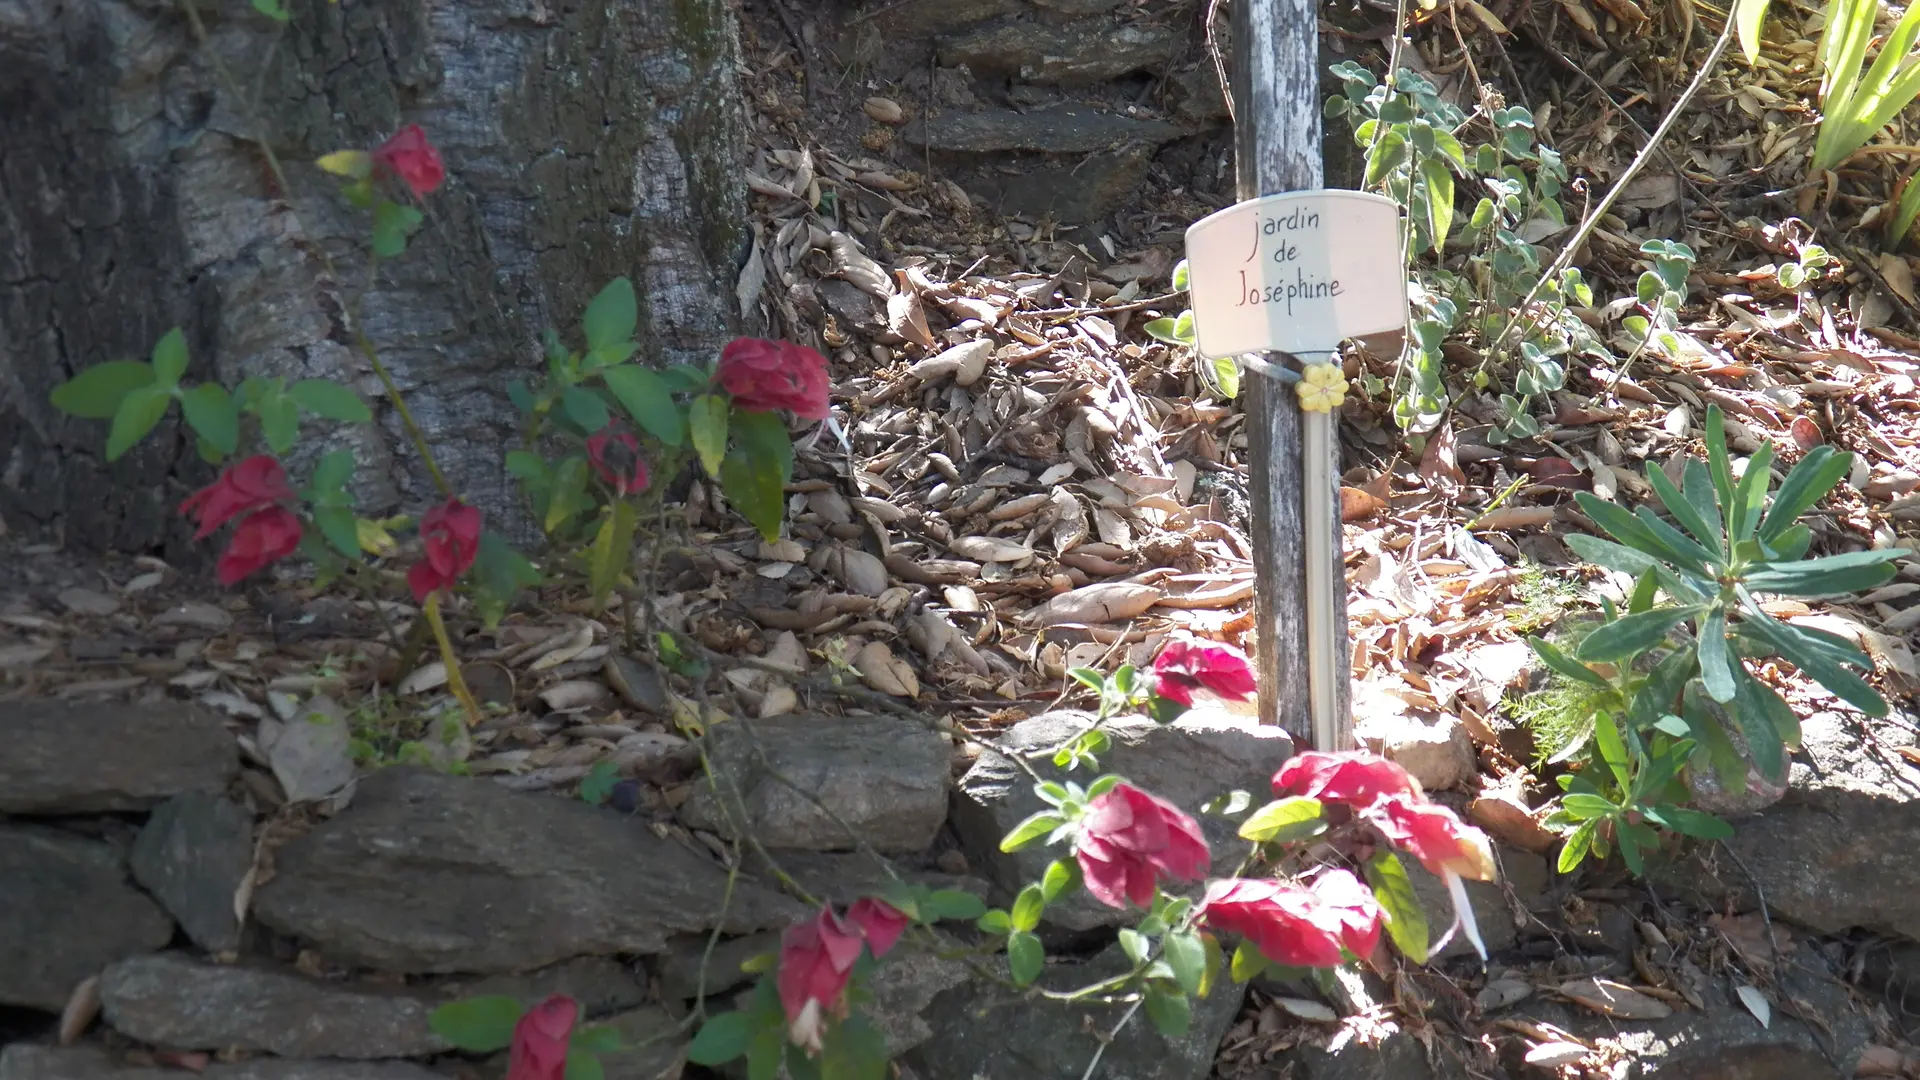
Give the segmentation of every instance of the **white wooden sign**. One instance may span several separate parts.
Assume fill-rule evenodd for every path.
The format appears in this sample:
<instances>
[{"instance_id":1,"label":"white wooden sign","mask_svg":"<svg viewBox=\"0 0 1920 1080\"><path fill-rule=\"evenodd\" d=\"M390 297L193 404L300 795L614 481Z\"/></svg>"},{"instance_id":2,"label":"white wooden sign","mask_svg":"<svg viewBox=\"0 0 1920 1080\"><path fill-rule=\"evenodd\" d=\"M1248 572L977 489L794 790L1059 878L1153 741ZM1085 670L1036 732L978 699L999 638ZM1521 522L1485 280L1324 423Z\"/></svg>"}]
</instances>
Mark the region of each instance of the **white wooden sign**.
<instances>
[{"instance_id":1,"label":"white wooden sign","mask_svg":"<svg viewBox=\"0 0 1920 1080\"><path fill-rule=\"evenodd\" d=\"M1278 194L1238 203L1194 223L1186 233L1196 350L1205 359L1260 352L1327 353L1349 338L1404 328L1406 320L1407 289L1399 206L1385 196L1348 190L1319 190Z\"/></svg>"}]
</instances>

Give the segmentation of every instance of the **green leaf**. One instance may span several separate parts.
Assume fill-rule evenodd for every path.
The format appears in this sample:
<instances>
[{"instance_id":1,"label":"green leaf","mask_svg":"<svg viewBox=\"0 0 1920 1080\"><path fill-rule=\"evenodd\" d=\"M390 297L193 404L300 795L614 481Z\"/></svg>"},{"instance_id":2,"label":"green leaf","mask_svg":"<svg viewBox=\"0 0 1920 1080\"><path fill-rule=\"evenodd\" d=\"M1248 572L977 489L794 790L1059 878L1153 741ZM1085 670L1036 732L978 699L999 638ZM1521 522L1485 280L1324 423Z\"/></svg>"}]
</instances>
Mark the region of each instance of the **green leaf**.
<instances>
[{"instance_id":1,"label":"green leaf","mask_svg":"<svg viewBox=\"0 0 1920 1080\"><path fill-rule=\"evenodd\" d=\"M84 419L110 419L116 414L122 401L130 393L155 382L154 370L148 363L136 361L109 361L86 369L78 375L55 389L50 396L51 403L65 413Z\"/></svg>"},{"instance_id":2,"label":"green leaf","mask_svg":"<svg viewBox=\"0 0 1920 1080\"><path fill-rule=\"evenodd\" d=\"M582 325L589 350L615 345L632 339L637 325L637 300L632 282L624 276L612 281L590 302L583 316Z\"/></svg>"},{"instance_id":3,"label":"green leaf","mask_svg":"<svg viewBox=\"0 0 1920 1080\"><path fill-rule=\"evenodd\" d=\"M1006 911L998 909L986 911L977 921L977 926L984 933L995 936L1006 935L1012 931L1011 918Z\"/></svg>"},{"instance_id":4,"label":"green leaf","mask_svg":"<svg viewBox=\"0 0 1920 1080\"><path fill-rule=\"evenodd\" d=\"M1141 931L1133 928L1123 927L1118 930L1118 942L1131 963L1137 966L1145 964L1152 948L1151 942Z\"/></svg>"},{"instance_id":5,"label":"green leaf","mask_svg":"<svg viewBox=\"0 0 1920 1080\"><path fill-rule=\"evenodd\" d=\"M582 800L588 804L597 806L606 803L617 784L619 768L618 763L610 759L603 759L595 764L581 782L579 793Z\"/></svg>"},{"instance_id":6,"label":"green leaf","mask_svg":"<svg viewBox=\"0 0 1920 1080\"><path fill-rule=\"evenodd\" d=\"M431 1030L459 1050L474 1053L489 1053L507 1048L511 1043L514 1029L524 1012L524 1007L517 997L494 995L470 998L445 1004L435 1009L428 1018Z\"/></svg>"},{"instance_id":7,"label":"green leaf","mask_svg":"<svg viewBox=\"0 0 1920 1080\"><path fill-rule=\"evenodd\" d=\"M1699 632L1698 657L1703 685L1710 697L1717 702L1724 703L1732 701L1736 691L1734 666L1737 662L1730 654L1728 647L1726 611L1723 607L1713 606L1704 616Z\"/></svg>"},{"instance_id":8,"label":"green leaf","mask_svg":"<svg viewBox=\"0 0 1920 1080\"><path fill-rule=\"evenodd\" d=\"M1209 997L1219 972L1226 966L1222 948L1217 937L1210 933L1200 933L1204 951L1201 982L1196 992L1198 997L1204 999Z\"/></svg>"},{"instance_id":9,"label":"green leaf","mask_svg":"<svg viewBox=\"0 0 1920 1080\"><path fill-rule=\"evenodd\" d=\"M1268 803L1249 816L1237 832L1241 838L1257 842L1291 842L1317 835L1327 829L1320 800L1304 797L1288 797Z\"/></svg>"},{"instance_id":10,"label":"green leaf","mask_svg":"<svg viewBox=\"0 0 1920 1080\"><path fill-rule=\"evenodd\" d=\"M1051 863L1045 872L1041 884L1042 899L1046 903L1054 902L1075 879L1076 862L1068 859L1059 859Z\"/></svg>"},{"instance_id":11,"label":"green leaf","mask_svg":"<svg viewBox=\"0 0 1920 1080\"><path fill-rule=\"evenodd\" d=\"M1435 251L1441 250L1450 231L1454 213L1454 179L1443 158L1430 155L1421 161L1421 176L1426 181L1428 218Z\"/></svg>"},{"instance_id":12,"label":"green leaf","mask_svg":"<svg viewBox=\"0 0 1920 1080\"><path fill-rule=\"evenodd\" d=\"M1576 492L1575 502L1582 512L1616 540L1630 548L1659 559L1676 559L1679 554L1657 538L1637 516L1619 506L1586 492ZM1645 569L1643 565L1626 572L1637 574Z\"/></svg>"},{"instance_id":13,"label":"green leaf","mask_svg":"<svg viewBox=\"0 0 1920 1080\"><path fill-rule=\"evenodd\" d=\"M1733 505L1729 520L1729 538L1736 542L1752 538L1761 520L1766 503L1766 494L1771 480L1770 469L1774 454L1773 443L1765 443L1750 457L1745 471L1735 488Z\"/></svg>"},{"instance_id":14,"label":"green leaf","mask_svg":"<svg viewBox=\"0 0 1920 1080\"><path fill-rule=\"evenodd\" d=\"M1646 465L1646 475L1657 497L1679 523L1700 542L1704 549L1716 557L1725 558L1725 549L1719 527L1703 516L1695 506L1669 479L1661 465L1651 460Z\"/></svg>"},{"instance_id":15,"label":"green leaf","mask_svg":"<svg viewBox=\"0 0 1920 1080\"><path fill-rule=\"evenodd\" d=\"M1665 608L1639 614L1625 616L1597 628L1582 642L1578 650L1578 658L1585 661L1615 663L1629 660L1662 643L1673 627L1700 614L1702 609L1699 605Z\"/></svg>"},{"instance_id":16,"label":"green leaf","mask_svg":"<svg viewBox=\"0 0 1920 1080\"><path fill-rule=\"evenodd\" d=\"M1655 515L1650 508L1643 506L1636 509L1635 516L1658 541L1673 553L1671 561L1680 567L1704 574L1707 567L1717 562L1717 556L1686 534Z\"/></svg>"},{"instance_id":17,"label":"green leaf","mask_svg":"<svg viewBox=\"0 0 1920 1080\"><path fill-rule=\"evenodd\" d=\"M793 443L786 424L777 413L769 412L750 412L735 408L729 419L729 426L735 446L758 468L767 468L771 462L772 473L782 487L792 479L794 463Z\"/></svg>"},{"instance_id":18,"label":"green leaf","mask_svg":"<svg viewBox=\"0 0 1920 1080\"><path fill-rule=\"evenodd\" d=\"M1750 65L1756 64L1760 52L1762 28L1770 0L1735 0L1734 17L1738 40L1743 54Z\"/></svg>"},{"instance_id":19,"label":"green leaf","mask_svg":"<svg viewBox=\"0 0 1920 1080\"><path fill-rule=\"evenodd\" d=\"M1598 823L1594 820L1583 823L1570 834L1564 844L1557 862L1557 871L1562 874L1570 873L1579 866L1591 849Z\"/></svg>"},{"instance_id":20,"label":"green leaf","mask_svg":"<svg viewBox=\"0 0 1920 1080\"><path fill-rule=\"evenodd\" d=\"M1399 131L1391 128L1376 141L1367 156L1366 169L1362 187L1370 189L1380 185L1391 171L1405 160L1408 150L1405 138Z\"/></svg>"},{"instance_id":21,"label":"green leaf","mask_svg":"<svg viewBox=\"0 0 1920 1080\"><path fill-rule=\"evenodd\" d=\"M543 487L550 482L550 473L545 462L536 454L523 450L511 450L505 456L505 467L510 474L532 486Z\"/></svg>"},{"instance_id":22,"label":"green leaf","mask_svg":"<svg viewBox=\"0 0 1920 1080\"><path fill-rule=\"evenodd\" d=\"M1064 818L1050 810L1036 813L1016 825L1000 842L1000 851L1009 853L1019 850L1036 840L1050 833L1064 823Z\"/></svg>"},{"instance_id":23,"label":"green leaf","mask_svg":"<svg viewBox=\"0 0 1920 1080\"><path fill-rule=\"evenodd\" d=\"M1639 550L1586 534L1571 534L1564 538L1568 547L1584 560L1614 571L1638 576L1651 570L1658 565L1658 559Z\"/></svg>"},{"instance_id":24,"label":"green leaf","mask_svg":"<svg viewBox=\"0 0 1920 1080\"><path fill-rule=\"evenodd\" d=\"M604 1068L597 1055L583 1050L570 1050L566 1059L563 1076L563 1080L605 1080Z\"/></svg>"},{"instance_id":25,"label":"green leaf","mask_svg":"<svg viewBox=\"0 0 1920 1080\"><path fill-rule=\"evenodd\" d=\"M720 473L721 489L730 505L754 526L764 540L770 543L778 540L785 511L784 485L778 471L778 463L763 456L751 456L743 447L736 447L725 456Z\"/></svg>"},{"instance_id":26,"label":"green leaf","mask_svg":"<svg viewBox=\"0 0 1920 1080\"><path fill-rule=\"evenodd\" d=\"M169 387L156 382L130 392L122 399L113 419L106 446L105 456L108 463L117 460L149 433L165 415L173 399Z\"/></svg>"},{"instance_id":27,"label":"green leaf","mask_svg":"<svg viewBox=\"0 0 1920 1080\"><path fill-rule=\"evenodd\" d=\"M1176 319L1164 317L1152 320L1142 325L1141 329L1155 339L1169 345L1184 346L1189 344L1179 336L1176 330Z\"/></svg>"},{"instance_id":28,"label":"green leaf","mask_svg":"<svg viewBox=\"0 0 1920 1080\"><path fill-rule=\"evenodd\" d=\"M1245 983L1258 976L1270 966L1271 961L1261 953L1250 940L1243 939L1236 948L1229 966L1230 978L1237 983Z\"/></svg>"},{"instance_id":29,"label":"green leaf","mask_svg":"<svg viewBox=\"0 0 1920 1080\"><path fill-rule=\"evenodd\" d=\"M1364 865L1364 873L1384 913L1389 934L1398 949L1416 963L1425 963L1428 955L1429 933L1426 916L1404 866L1393 852L1379 848Z\"/></svg>"},{"instance_id":30,"label":"green leaf","mask_svg":"<svg viewBox=\"0 0 1920 1080\"><path fill-rule=\"evenodd\" d=\"M1787 749L1798 749L1801 744L1801 730L1798 718L1790 705L1773 689L1743 670L1738 704L1743 709L1751 709L1758 717L1763 717L1779 742Z\"/></svg>"},{"instance_id":31,"label":"green leaf","mask_svg":"<svg viewBox=\"0 0 1920 1080\"><path fill-rule=\"evenodd\" d=\"M196 434L224 455L232 455L237 451L239 432L239 416L234 401L225 388L215 383L202 383L183 393L180 398L184 417Z\"/></svg>"},{"instance_id":32,"label":"green leaf","mask_svg":"<svg viewBox=\"0 0 1920 1080\"><path fill-rule=\"evenodd\" d=\"M1735 833L1730 824L1710 814L1666 805L1641 807L1641 814L1648 820L1677 833L1705 840L1719 840L1730 839Z\"/></svg>"},{"instance_id":33,"label":"green leaf","mask_svg":"<svg viewBox=\"0 0 1920 1080\"><path fill-rule=\"evenodd\" d=\"M284 455L292 449L298 437L299 421L299 409L293 398L284 392L274 390L266 393L261 397L256 411L260 421L262 434L272 452L278 455Z\"/></svg>"},{"instance_id":34,"label":"green leaf","mask_svg":"<svg viewBox=\"0 0 1920 1080\"><path fill-rule=\"evenodd\" d=\"M1238 360L1231 356L1213 358L1211 363L1215 381L1222 395L1229 400L1237 399L1240 385L1240 372Z\"/></svg>"},{"instance_id":35,"label":"green leaf","mask_svg":"<svg viewBox=\"0 0 1920 1080\"><path fill-rule=\"evenodd\" d=\"M603 610L609 596L622 575L631 566L633 541L638 519L638 509L628 500L615 500L611 505L611 512L598 531L590 553L590 592L595 610Z\"/></svg>"},{"instance_id":36,"label":"green leaf","mask_svg":"<svg viewBox=\"0 0 1920 1080\"><path fill-rule=\"evenodd\" d=\"M1530 635L1525 640L1532 650L1550 669L1564 677L1600 689L1610 689L1612 683L1586 665L1570 657L1546 639Z\"/></svg>"},{"instance_id":37,"label":"green leaf","mask_svg":"<svg viewBox=\"0 0 1920 1080\"><path fill-rule=\"evenodd\" d=\"M316 464L312 474L311 485L316 497L342 493L345 485L355 470L356 464L352 451L338 450L327 453Z\"/></svg>"},{"instance_id":38,"label":"green leaf","mask_svg":"<svg viewBox=\"0 0 1920 1080\"><path fill-rule=\"evenodd\" d=\"M1182 258L1173 271L1171 277L1171 287L1176 291L1187 291L1190 287L1190 269L1188 260Z\"/></svg>"},{"instance_id":39,"label":"green leaf","mask_svg":"<svg viewBox=\"0 0 1920 1080\"><path fill-rule=\"evenodd\" d=\"M1016 985L1023 987L1031 984L1040 974L1044 966L1044 949L1039 938L1027 931L1014 931L1007 939L1007 951L1011 976Z\"/></svg>"},{"instance_id":40,"label":"green leaf","mask_svg":"<svg viewBox=\"0 0 1920 1080\"><path fill-rule=\"evenodd\" d=\"M1188 929L1170 931L1163 940L1164 955L1182 989L1189 994L1199 994L1205 978L1208 959L1206 947L1195 930Z\"/></svg>"},{"instance_id":41,"label":"green leaf","mask_svg":"<svg viewBox=\"0 0 1920 1080\"><path fill-rule=\"evenodd\" d=\"M1731 461L1727 449L1724 416L1718 405L1709 405L1705 422L1705 440L1707 445L1709 476L1723 514L1723 525L1731 532L1735 486L1731 471Z\"/></svg>"},{"instance_id":42,"label":"green leaf","mask_svg":"<svg viewBox=\"0 0 1920 1080\"><path fill-rule=\"evenodd\" d=\"M1904 555L1903 549L1861 551L1789 563L1756 564L1745 577L1744 582L1750 589L1793 596L1817 596L1857 591L1876 587L1887 580L1896 572L1891 563Z\"/></svg>"},{"instance_id":43,"label":"green leaf","mask_svg":"<svg viewBox=\"0 0 1920 1080\"><path fill-rule=\"evenodd\" d=\"M1596 714L1594 722L1594 742L1603 762L1610 770L1621 791L1626 792L1630 786L1630 779L1628 754L1618 726L1609 712L1603 711Z\"/></svg>"},{"instance_id":44,"label":"green leaf","mask_svg":"<svg viewBox=\"0 0 1920 1080\"><path fill-rule=\"evenodd\" d=\"M353 391L331 380L310 379L298 381L288 387L287 394L304 410L327 419L348 423L365 423L372 419L372 411Z\"/></svg>"},{"instance_id":45,"label":"green leaf","mask_svg":"<svg viewBox=\"0 0 1920 1080\"><path fill-rule=\"evenodd\" d=\"M786 1030L779 1024L770 1024L760 1029L751 1041L747 1053L747 1064L748 1080L777 1080L788 1042Z\"/></svg>"},{"instance_id":46,"label":"green leaf","mask_svg":"<svg viewBox=\"0 0 1920 1080\"><path fill-rule=\"evenodd\" d=\"M658 374L641 366L624 364L604 369L600 374L606 385L636 424L663 444L674 447L682 445L686 436L686 420L666 384Z\"/></svg>"},{"instance_id":47,"label":"green leaf","mask_svg":"<svg viewBox=\"0 0 1920 1080\"><path fill-rule=\"evenodd\" d=\"M419 209L382 199L375 207L371 246L379 258L396 258L405 252L408 239L423 221L423 214Z\"/></svg>"},{"instance_id":48,"label":"green leaf","mask_svg":"<svg viewBox=\"0 0 1920 1080\"><path fill-rule=\"evenodd\" d=\"M569 386L562 392L561 403L566 416L589 435L596 433L605 427L611 419L609 409L600 396L581 386Z\"/></svg>"},{"instance_id":49,"label":"green leaf","mask_svg":"<svg viewBox=\"0 0 1920 1080\"><path fill-rule=\"evenodd\" d=\"M151 354L152 366L156 382L170 389L178 384L188 365L188 352L182 330L177 327L171 329L156 342Z\"/></svg>"},{"instance_id":50,"label":"green leaf","mask_svg":"<svg viewBox=\"0 0 1920 1080\"><path fill-rule=\"evenodd\" d=\"M570 1040L570 1047L581 1049L593 1053L615 1053L622 1049L623 1045L619 1030L608 1023L577 1029Z\"/></svg>"},{"instance_id":51,"label":"green leaf","mask_svg":"<svg viewBox=\"0 0 1920 1080\"><path fill-rule=\"evenodd\" d=\"M361 553L357 520L351 509L343 505L314 505L311 512L313 520L334 550L349 560L357 561Z\"/></svg>"},{"instance_id":52,"label":"green leaf","mask_svg":"<svg viewBox=\"0 0 1920 1080\"><path fill-rule=\"evenodd\" d=\"M1083 667L1069 669L1068 675L1076 681L1098 693L1105 693L1106 681L1104 675L1096 669Z\"/></svg>"},{"instance_id":53,"label":"green leaf","mask_svg":"<svg viewBox=\"0 0 1920 1080\"><path fill-rule=\"evenodd\" d=\"M1870 716L1879 717L1887 715L1888 704L1873 688L1858 676L1844 668L1797 628L1764 615L1743 618L1743 628L1750 628L1775 648L1779 653L1828 690Z\"/></svg>"},{"instance_id":54,"label":"green leaf","mask_svg":"<svg viewBox=\"0 0 1920 1080\"><path fill-rule=\"evenodd\" d=\"M1574 819L1583 821L1604 818L1614 815L1619 809L1613 802L1601 796L1589 794L1569 794L1562 797L1561 805Z\"/></svg>"},{"instance_id":55,"label":"green leaf","mask_svg":"<svg viewBox=\"0 0 1920 1080\"><path fill-rule=\"evenodd\" d=\"M692 444L707 474L718 478L726 453L729 404L726 398L718 395L701 395L690 403L688 418Z\"/></svg>"},{"instance_id":56,"label":"green leaf","mask_svg":"<svg viewBox=\"0 0 1920 1080\"><path fill-rule=\"evenodd\" d=\"M988 911L983 900L971 893L959 889L934 890L922 902L922 909L928 921L955 920L973 920L981 917Z\"/></svg>"},{"instance_id":57,"label":"green leaf","mask_svg":"<svg viewBox=\"0 0 1920 1080\"><path fill-rule=\"evenodd\" d=\"M709 1067L722 1065L744 1055L755 1032L755 1025L750 1014L737 1010L710 1015L688 1048L688 1060L692 1063Z\"/></svg>"},{"instance_id":58,"label":"green leaf","mask_svg":"<svg viewBox=\"0 0 1920 1080\"><path fill-rule=\"evenodd\" d=\"M547 533L552 534L589 503L585 494L589 476L588 465L585 459L577 456L571 456L561 462L555 471L544 527Z\"/></svg>"},{"instance_id":59,"label":"green leaf","mask_svg":"<svg viewBox=\"0 0 1920 1080\"><path fill-rule=\"evenodd\" d=\"M1168 1040L1181 1039L1187 1032L1191 1023L1190 1002L1184 993L1176 993L1155 983L1147 989L1144 1001L1145 1011L1157 1030Z\"/></svg>"},{"instance_id":60,"label":"green leaf","mask_svg":"<svg viewBox=\"0 0 1920 1080\"><path fill-rule=\"evenodd\" d=\"M1017 931L1031 931L1037 926L1046 905L1045 894L1039 885L1028 884L1019 893L1012 907L1010 916L1013 929Z\"/></svg>"},{"instance_id":61,"label":"green leaf","mask_svg":"<svg viewBox=\"0 0 1920 1080\"><path fill-rule=\"evenodd\" d=\"M496 532L486 530L481 533L475 565L475 598L488 627L497 626L507 606L521 589L538 585L542 579L537 570L526 558L516 551Z\"/></svg>"},{"instance_id":62,"label":"green leaf","mask_svg":"<svg viewBox=\"0 0 1920 1080\"><path fill-rule=\"evenodd\" d=\"M291 14L284 5L283 0L251 0L251 5L257 12L278 22L288 22L291 18Z\"/></svg>"},{"instance_id":63,"label":"green leaf","mask_svg":"<svg viewBox=\"0 0 1920 1080\"><path fill-rule=\"evenodd\" d=\"M1779 539L1797 520L1800 516L1826 496L1850 471L1853 459L1851 453L1837 453L1829 446L1821 445L1808 452L1787 475L1766 514L1759 530L1760 539L1771 543Z\"/></svg>"}]
</instances>

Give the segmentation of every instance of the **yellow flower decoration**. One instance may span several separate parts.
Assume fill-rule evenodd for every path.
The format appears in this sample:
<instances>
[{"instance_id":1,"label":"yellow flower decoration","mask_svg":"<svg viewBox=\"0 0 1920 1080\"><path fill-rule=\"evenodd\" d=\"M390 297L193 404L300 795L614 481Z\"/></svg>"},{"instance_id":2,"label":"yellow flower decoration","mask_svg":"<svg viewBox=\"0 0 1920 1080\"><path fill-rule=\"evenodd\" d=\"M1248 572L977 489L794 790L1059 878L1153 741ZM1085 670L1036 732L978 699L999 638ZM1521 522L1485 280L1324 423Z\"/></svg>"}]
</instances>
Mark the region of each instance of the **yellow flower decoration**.
<instances>
[{"instance_id":1,"label":"yellow flower decoration","mask_svg":"<svg viewBox=\"0 0 1920 1080\"><path fill-rule=\"evenodd\" d=\"M1349 384L1337 365L1323 363L1304 366L1301 381L1295 385L1303 410L1313 412L1329 412L1343 404Z\"/></svg>"}]
</instances>

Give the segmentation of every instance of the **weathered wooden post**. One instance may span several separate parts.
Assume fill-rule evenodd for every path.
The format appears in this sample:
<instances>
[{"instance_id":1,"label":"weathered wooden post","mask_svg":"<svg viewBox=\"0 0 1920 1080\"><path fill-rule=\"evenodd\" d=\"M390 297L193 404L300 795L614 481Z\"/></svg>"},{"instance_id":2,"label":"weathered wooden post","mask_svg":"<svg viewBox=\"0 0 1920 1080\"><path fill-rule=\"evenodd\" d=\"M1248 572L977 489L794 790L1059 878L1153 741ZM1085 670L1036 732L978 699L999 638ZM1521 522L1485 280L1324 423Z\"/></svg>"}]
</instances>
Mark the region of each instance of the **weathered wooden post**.
<instances>
[{"instance_id":1,"label":"weathered wooden post","mask_svg":"<svg viewBox=\"0 0 1920 1080\"><path fill-rule=\"evenodd\" d=\"M1300 744L1327 751L1351 747L1350 659L1337 487L1335 413L1303 411L1296 389L1299 361L1338 363L1336 347L1345 338L1403 327L1407 310L1398 207L1391 200L1363 193L1320 190L1323 179L1316 4L1311 0L1236 0L1233 9L1233 67L1239 204L1195 224L1187 234L1197 351L1204 357L1241 355L1248 426L1256 577L1255 608L1261 722L1282 725Z\"/></svg>"}]
</instances>

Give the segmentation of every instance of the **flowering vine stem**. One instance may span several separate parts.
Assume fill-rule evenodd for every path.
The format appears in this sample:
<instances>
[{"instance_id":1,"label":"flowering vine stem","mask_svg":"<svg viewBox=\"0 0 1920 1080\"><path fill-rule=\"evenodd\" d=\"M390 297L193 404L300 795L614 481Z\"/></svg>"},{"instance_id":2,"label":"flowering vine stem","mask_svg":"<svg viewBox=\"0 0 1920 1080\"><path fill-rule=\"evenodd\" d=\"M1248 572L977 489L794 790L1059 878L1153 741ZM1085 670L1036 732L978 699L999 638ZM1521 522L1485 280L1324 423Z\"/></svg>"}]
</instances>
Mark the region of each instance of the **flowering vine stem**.
<instances>
[{"instance_id":1,"label":"flowering vine stem","mask_svg":"<svg viewBox=\"0 0 1920 1080\"><path fill-rule=\"evenodd\" d=\"M483 714L465 682L459 663L440 613L440 593L436 592L428 596L423 608L423 613L438 646L446 670L449 688L466 711L470 726L477 726L483 718Z\"/></svg>"}]
</instances>

